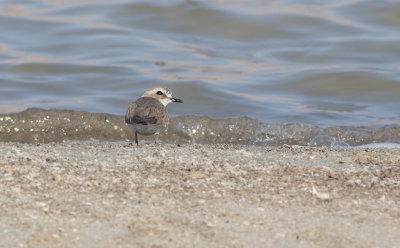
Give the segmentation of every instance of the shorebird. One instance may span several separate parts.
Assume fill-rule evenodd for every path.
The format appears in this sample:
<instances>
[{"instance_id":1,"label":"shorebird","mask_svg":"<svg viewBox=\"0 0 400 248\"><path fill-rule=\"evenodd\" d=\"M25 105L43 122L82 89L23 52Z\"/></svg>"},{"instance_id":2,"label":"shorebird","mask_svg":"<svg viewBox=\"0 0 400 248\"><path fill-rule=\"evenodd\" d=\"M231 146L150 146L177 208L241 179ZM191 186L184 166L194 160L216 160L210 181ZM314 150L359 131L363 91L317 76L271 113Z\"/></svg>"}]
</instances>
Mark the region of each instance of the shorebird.
<instances>
[{"instance_id":1,"label":"shorebird","mask_svg":"<svg viewBox=\"0 0 400 248\"><path fill-rule=\"evenodd\" d=\"M134 133L135 135L135 143L138 144L137 134L145 135L146 136L156 134L157 136L155 141L155 145L157 142L159 133L165 129L169 122L168 111L166 107L167 103L174 102L180 103L184 102L181 99L173 98L171 92L168 88L164 87L155 87L148 90L139 98L128 106L125 117L125 121Z\"/></svg>"}]
</instances>

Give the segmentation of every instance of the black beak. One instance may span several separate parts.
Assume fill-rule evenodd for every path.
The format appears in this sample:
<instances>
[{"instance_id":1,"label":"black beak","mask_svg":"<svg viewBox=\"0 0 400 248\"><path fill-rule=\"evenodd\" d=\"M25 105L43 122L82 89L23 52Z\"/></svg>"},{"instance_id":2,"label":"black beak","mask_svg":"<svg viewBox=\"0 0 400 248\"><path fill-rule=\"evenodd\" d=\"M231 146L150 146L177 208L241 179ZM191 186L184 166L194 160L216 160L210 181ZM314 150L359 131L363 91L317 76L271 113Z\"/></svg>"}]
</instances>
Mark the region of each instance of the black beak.
<instances>
[{"instance_id":1,"label":"black beak","mask_svg":"<svg viewBox=\"0 0 400 248\"><path fill-rule=\"evenodd\" d=\"M183 100L175 98L171 98L172 102L183 103Z\"/></svg>"}]
</instances>

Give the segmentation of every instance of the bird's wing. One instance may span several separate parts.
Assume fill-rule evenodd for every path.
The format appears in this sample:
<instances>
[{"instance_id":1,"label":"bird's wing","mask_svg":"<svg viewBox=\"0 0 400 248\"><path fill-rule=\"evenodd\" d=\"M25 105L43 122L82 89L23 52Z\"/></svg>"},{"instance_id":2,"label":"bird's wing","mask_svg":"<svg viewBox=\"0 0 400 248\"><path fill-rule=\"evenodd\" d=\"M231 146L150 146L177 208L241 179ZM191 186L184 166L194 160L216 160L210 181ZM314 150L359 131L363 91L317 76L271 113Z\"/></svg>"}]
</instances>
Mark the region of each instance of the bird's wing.
<instances>
[{"instance_id":1,"label":"bird's wing","mask_svg":"<svg viewBox=\"0 0 400 248\"><path fill-rule=\"evenodd\" d=\"M168 113L165 108L165 111L162 111L161 116L160 114L160 106L156 106L158 105L162 105L161 106L163 105L157 101L155 104L152 104L144 106L139 103L138 102L131 103L128 107L125 117L125 119L126 123L131 124L140 124L144 125L155 124L160 124L160 122L166 118L168 118Z\"/></svg>"},{"instance_id":2,"label":"bird's wing","mask_svg":"<svg viewBox=\"0 0 400 248\"><path fill-rule=\"evenodd\" d=\"M141 125L156 124L157 122L157 118L153 117L146 117L140 116L136 114L136 115L133 116L132 121L135 124L143 124Z\"/></svg>"}]
</instances>

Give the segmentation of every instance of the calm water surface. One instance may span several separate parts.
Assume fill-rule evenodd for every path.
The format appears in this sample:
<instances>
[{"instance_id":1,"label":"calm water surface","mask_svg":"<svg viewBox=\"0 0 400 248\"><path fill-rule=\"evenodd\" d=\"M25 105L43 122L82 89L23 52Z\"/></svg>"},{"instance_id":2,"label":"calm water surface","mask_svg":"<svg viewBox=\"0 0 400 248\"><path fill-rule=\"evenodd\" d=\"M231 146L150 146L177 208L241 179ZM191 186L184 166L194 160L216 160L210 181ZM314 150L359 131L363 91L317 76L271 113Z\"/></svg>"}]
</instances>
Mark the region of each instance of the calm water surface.
<instances>
[{"instance_id":1,"label":"calm water surface","mask_svg":"<svg viewBox=\"0 0 400 248\"><path fill-rule=\"evenodd\" d=\"M264 122L301 123L322 126L400 124L400 5L398 1L352 0L326 1L257 1L253 0L187 1L171 1L27 0L23 1L3 0L0 5L0 112L16 112L31 107L72 109L123 115L128 104L150 87L164 85L170 87L176 96L185 100L185 105L170 105L169 109L172 116L193 114L219 118L247 116Z\"/></svg>"}]
</instances>

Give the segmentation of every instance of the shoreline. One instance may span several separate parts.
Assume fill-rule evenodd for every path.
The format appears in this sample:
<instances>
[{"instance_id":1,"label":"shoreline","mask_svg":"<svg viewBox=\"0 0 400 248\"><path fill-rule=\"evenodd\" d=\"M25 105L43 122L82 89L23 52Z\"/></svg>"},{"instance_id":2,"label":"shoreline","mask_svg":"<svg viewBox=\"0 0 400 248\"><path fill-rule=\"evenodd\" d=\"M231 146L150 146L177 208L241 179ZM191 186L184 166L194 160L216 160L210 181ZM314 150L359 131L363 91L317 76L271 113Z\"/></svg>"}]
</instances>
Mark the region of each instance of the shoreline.
<instances>
[{"instance_id":1,"label":"shoreline","mask_svg":"<svg viewBox=\"0 0 400 248\"><path fill-rule=\"evenodd\" d=\"M246 117L223 119L213 119L206 116L178 116L170 119L169 126L158 136L161 142L175 144L186 144L190 143L205 144L225 144L271 146L296 145L316 147L348 148L377 143L381 145L400 147L400 125L372 126L352 126L320 127L302 123L287 124L283 123L267 123ZM130 141L134 140L134 135L125 123L123 116L101 113L93 113L82 111L32 108L22 112L11 114L0 114L0 141L27 143L43 143L73 141ZM149 142L154 141L154 136L139 137L139 140Z\"/></svg>"},{"instance_id":2,"label":"shoreline","mask_svg":"<svg viewBox=\"0 0 400 248\"><path fill-rule=\"evenodd\" d=\"M349 247L397 247L400 242L400 156L400 149L334 149L293 146L269 147L230 145L166 144L133 146L100 142L89 143L79 142L36 144L5 143L0 141L0 167L2 171L0 178L0 218L0 247L122 247L142 246L147 247L250 247Z\"/></svg>"}]
</instances>

